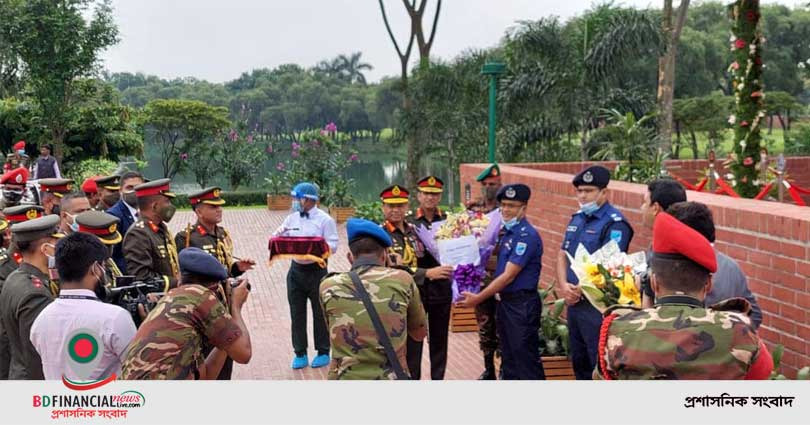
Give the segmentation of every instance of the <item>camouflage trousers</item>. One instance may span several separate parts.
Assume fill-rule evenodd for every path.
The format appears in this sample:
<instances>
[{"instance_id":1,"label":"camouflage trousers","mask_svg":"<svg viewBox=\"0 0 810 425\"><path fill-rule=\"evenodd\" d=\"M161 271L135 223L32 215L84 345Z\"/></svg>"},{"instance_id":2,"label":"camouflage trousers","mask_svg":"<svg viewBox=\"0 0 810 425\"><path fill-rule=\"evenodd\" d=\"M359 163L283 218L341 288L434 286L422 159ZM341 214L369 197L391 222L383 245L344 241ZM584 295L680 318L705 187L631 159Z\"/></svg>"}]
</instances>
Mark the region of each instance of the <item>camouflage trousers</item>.
<instances>
[{"instance_id":1,"label":"camouflage trousers","mask_svg":"<svg viewBox=\"0 0 810 425\"><path fill-rule=\"evenodd\" d=\"M494 354L498 351L499 343L496 328L495 315L497 304L495 297L491 297L475 307L475 315L479 330L479 347L484 354ZM485 282L484 287L490 282Z\"/></svg>"}]
</instances>

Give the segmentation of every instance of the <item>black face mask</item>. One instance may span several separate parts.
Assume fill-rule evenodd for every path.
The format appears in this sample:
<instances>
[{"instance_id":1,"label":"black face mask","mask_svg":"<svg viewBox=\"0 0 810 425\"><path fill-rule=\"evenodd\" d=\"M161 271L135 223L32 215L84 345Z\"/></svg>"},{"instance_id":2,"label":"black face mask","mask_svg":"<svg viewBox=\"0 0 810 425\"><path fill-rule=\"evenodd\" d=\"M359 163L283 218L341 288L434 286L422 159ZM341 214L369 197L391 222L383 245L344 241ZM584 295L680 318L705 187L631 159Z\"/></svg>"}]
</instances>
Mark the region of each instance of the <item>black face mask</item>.
<instances>
[{"instance_id":1,"label":"black face mask","mask_svg":"<svg viewBox=\"0 0 810 425\"><path fill-rule=\"evenodd\" d=\"M60 215L61 211L60 205L54 205L53 207L52 205L51 214L54 215Z\"/></svg>"},{"instance_id":2,"label":"black face mask","mask_svg":"<svg viewBox=\"0 0 810 425\"><path fill-rule=\"evenodd\" d=\"M120 193L118 192L114 192L104 196L102 199L104 203L108 206L111 206L118 202L120 198Z\"/></svg>"},{"instance_id":3,"label":"black face mask","mask_svg":"<svg viewBox=\"0 0 810 425\"><path fill-rule=\"evenodd\" d=\"M137 208L137 198L136 194L133 190L132 192L126 192L123 194L123 198L126 203L131 207L133 208Z\"/></svg>"},{"instance_id":4,"label":"black face mask","mask_svg":"<svg viewBox=\"0 0 810 425\"><path fill-rule=\"evenodd\" d=\"M97 296L99 300L105 301L108 297L107 278L107 274L102 270L101 277L95 276L97 278L97 282L94 291L95 295Z\"/></svg>"}]
</instances>

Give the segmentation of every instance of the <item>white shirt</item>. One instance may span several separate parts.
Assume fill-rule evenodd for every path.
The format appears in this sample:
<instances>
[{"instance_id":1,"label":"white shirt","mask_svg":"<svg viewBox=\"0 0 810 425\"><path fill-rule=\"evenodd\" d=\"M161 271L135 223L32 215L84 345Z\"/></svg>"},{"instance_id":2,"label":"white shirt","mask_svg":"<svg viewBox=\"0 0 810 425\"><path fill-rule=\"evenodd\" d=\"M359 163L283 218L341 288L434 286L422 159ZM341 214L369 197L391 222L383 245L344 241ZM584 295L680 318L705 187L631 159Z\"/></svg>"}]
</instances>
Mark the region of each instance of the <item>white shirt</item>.
<instances>
[{"instance_id":1,"label":"white shirt","mask_svg":"<svg viewBox=\"0 0 810 425\"><path fill-rule=\"evenodd\" d=\"M122 364L129 344L135 335L136 328L130 314L121 307L99 301L92 290L81 289L69 290L64 288L59 295L78 296L87 296L95 299L74 299L58 298L43 309L31 327L30 340L42 359L44 377L48 380L60 380L63 375L68 379L82 381L105 379L113 373L120 376ZM88 363L88 370L77 371L79 363L72 360L68 351L69 339L82 329L93 335L97 339L99 353L95 360Z\"/></svg>"},{"instance_id":2,"label":"white shirt","mask_svg":"<svg viewBox=\"0 0 810 425\"><path fill-rule=\"evenodd\" d=\"M333 255L337 250L339 238L335 221L332 217L317 207L314 207L308 211L309 217L301 217L300 213L294 212L287 216L279 228L274 232L274 236L313 237L319 236L324 238L329 247ZM311 261L295 261L301 264L307 264L312 263Z\"/></svg>"},{"instance_id":3,"label":"white shirt","mask_svg":"<svg viewBox=\"0 0 810 425\"><path fill-rule=\"evenodd\" d=\"M128 202L123 202L123 203L127 208L129 210L130 214L133 219L133 221L137 221L139 217L138 216L138 209L134 208L127 203Z\"/></svg>"}]
</instances>

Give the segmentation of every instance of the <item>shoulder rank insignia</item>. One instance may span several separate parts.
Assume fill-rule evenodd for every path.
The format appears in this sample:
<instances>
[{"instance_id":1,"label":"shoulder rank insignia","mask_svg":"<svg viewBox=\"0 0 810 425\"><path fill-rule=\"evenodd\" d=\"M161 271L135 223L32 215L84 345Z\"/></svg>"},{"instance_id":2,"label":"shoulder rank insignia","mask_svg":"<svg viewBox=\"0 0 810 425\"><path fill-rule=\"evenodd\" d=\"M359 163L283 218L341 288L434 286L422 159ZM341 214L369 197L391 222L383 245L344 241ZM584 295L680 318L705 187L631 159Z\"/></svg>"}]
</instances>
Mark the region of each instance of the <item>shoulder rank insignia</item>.
<instances>
[{"instance_id":1,"label":"shoulder rank insignia","mask_svg":"<svg viewBox=\"0 0 810 425\"><path fill-rule=\"evenodd\" d=\"M35 288L41 288L42 286L42 280L35 276L31 276L32 279L31 280L32 283Z\"/></svg>"},{"instance_id":2,"label":"shoulder rank insignia","mask_svg":"<svg viewBox=\"0 0 810 425\"><path fill-rule=\"evenodd\" d=\"M150 221L148 222L149 226L154 233L159 233L160 228L156 225Z\"/></svg>"},{"instance_id":3,"label":"shoulder rank insignia","mask_svg":"<svg viewBox=\"0 0 810 425\"><path fill-rule=\"evenodd\" d=\"M207 234L207 233L205 229L202 225L197 225L196 228L197 232L202 236L206 236Z\"/></svg>"}]
</instances>

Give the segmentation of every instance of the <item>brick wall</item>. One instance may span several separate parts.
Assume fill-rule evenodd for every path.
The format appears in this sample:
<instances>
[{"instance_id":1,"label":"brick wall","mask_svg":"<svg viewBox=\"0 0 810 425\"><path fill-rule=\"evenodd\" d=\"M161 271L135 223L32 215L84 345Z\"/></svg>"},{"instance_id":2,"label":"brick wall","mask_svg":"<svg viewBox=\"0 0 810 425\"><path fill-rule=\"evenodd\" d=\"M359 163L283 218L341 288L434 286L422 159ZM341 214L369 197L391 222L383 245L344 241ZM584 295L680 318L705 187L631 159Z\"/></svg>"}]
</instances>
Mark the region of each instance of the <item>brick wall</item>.
<instances>
[{"instance_id":1,"label":"brick wall","mask_svg":"<svg viewBox=\"0 0 810 425\"><path fill-rule=\"evenodd\" d=\"M665 166L670 173L695 185L703 178L708 167L708 160L671 160L665 161ZM531 163L520 164L520 167L525 168L571 174L576 174L586 166L598 164L613 170L620 161L610 161L598 162L592 161L590 162ZM794 180L799 186L810 189L810 157L786 157L786 166L789 180ZM794 203L787 192L785 191L785 203ZM722 166L717 169L721 175L725 175L728 171ZM802 195L805 202L810 206L810 195Z\"/></svg>"},{"instance_id":2,"label":"brick wall","mask_svg":"<svg viewBox=\"0 0 810 425\"><path fill-rule=\"evenodd\" d=\"M810 208L771 202L735 199L731 197L688 191L689 200L701 202L712 208L717 229L717 249L737 260L749 279L749 286L758 298L763 311L763 322L759 334L770 344L784 344L783 370L790 376L795 375L796 370L810 363ZM528 211L529 220L538 228L543 239L545 252L543 258L542 282L547 284L556 279L556 260L562 241L562 235L571 216L578 208L571 182L573 172L581 170L583 165L579 163L559 164L501 165L503 183L525 183L533 189ZM651 231L642 225L640 208L647 186L617 181L609 185L609 201L623 212L636 231L630 248L632 252L645 249L651 242ZM475 178L486 166L482 164L464 164L460 166L461 185L470 184L475 194ZM546 167L565 172L544 171Z\"/></svg>"}]
</instances>

